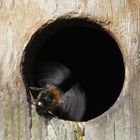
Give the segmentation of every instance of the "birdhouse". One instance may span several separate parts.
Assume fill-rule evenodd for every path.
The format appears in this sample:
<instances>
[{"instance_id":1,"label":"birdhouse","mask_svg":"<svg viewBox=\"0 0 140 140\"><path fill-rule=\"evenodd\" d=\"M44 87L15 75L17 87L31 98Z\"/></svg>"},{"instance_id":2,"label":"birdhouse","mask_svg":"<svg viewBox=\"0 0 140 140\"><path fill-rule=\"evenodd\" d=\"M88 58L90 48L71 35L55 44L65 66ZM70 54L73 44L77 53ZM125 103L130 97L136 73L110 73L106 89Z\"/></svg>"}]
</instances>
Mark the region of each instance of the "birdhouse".
<instances>
[{"instance_id":1,"label":"birdhouse","mask_svg":"<svg viewBox=\"0 0 140 140\"><path fill-rule=\"evenodd\" d=\"M0 119L0 136L2 140L9 140L13 139L22 140L86 140L134 140L139 139L140 135L140 52L139 48L140 12L140 2L137 0L130 1L130 0L105 1L101 0L76 0L67 1L61 0L57 1L53 0L27 1L0 1L0 42L1 46L0 57Z\"/></svg>"}]
</instances>

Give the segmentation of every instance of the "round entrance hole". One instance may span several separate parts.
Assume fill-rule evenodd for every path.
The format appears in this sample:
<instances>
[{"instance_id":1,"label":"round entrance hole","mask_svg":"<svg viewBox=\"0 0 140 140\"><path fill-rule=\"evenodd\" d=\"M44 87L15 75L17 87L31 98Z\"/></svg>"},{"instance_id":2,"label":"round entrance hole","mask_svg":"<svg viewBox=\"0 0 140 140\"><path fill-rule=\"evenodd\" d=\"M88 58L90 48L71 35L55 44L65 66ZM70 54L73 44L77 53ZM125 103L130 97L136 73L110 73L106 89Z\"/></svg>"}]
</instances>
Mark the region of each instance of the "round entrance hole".
<instances>
[{"instance_id":1,"label":"round entrance hole","mask_svg":"<svg viewBox=\"0 0 140 140\"><path fill-rule=\"evenodd\" d=\"M124 80L125 70L122 55L120 51L117 43L110 34L106 31L99 25L86 19L72 19L65 19L57 20L49 25L45 25L35 33L29 42L27 46L23 57L22 68L22 72L23 78L27 86L39 86L36 80L37 75L42 75L42 73L35 73L39 69L43 69L42 62L47 62L47 61L60 63L69 69L73 73L74 77L81 85L85 92L86 96L86 100L87 104L85 113L82 121L86 121L94 118L100 115L106 111L114 104L118 97L120 93L123 86ZM38 98L36 94L32 93L34 98Z\"/></svg>"}]
</instances>

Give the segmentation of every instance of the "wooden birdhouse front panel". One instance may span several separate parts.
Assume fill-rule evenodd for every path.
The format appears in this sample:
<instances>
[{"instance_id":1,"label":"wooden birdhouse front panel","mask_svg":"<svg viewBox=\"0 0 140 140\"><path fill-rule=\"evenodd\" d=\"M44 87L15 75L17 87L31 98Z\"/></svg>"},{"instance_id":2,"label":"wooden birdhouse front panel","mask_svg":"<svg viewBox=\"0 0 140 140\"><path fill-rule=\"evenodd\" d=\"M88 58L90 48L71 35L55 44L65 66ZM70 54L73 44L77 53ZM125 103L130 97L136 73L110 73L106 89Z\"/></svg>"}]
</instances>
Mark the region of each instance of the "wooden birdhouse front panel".
<instances>
[{"instance_id":1,"label":"wooden birdhouse front panel","mask_svg":"<svg viewBox=\"0 0 140 140\"><path fill-rule=\"evenodd\" d=\"M0 138L3 140L31 140L53 140L104 140L138 140L140 136L140 52L139 48L140 28L140 0L86 0L57 0L59 1L51 0L30 1L24 0L20 1L16 0L5 1L1 0L0 3L0 87ZM40 116L36 111L36 105L33 105L33 101L39 96L35 92L31 92L31 86L37 86L38 82L35 77L43 75L35 72L42 69L39 64L48 60L60 62L72 71L81 84L83 90L85 91L86 105L85 113L82 119L77 121L72 121L66 118L54 116L50 119ZM79 118L76 116L72 114L72 118ZM83 109L79 108L76 112Z\"/></svg>"}]
</instances>

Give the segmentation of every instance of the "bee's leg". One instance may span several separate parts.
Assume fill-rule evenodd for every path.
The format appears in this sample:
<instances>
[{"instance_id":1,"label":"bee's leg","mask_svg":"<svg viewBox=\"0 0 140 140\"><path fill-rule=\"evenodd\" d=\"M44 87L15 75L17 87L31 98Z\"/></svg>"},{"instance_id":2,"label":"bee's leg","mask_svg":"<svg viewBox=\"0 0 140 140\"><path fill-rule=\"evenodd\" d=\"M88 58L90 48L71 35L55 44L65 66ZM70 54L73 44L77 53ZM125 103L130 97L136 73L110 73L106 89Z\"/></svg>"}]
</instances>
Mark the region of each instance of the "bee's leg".
<instances>
[{"instance_id":1,"label":"bee's leg","mask_svg":"<svg viewBox=\"0 0 140 140\"><path fill-rule=\"evenodd\" d=\"M29 91L31 98L30 97L31 101L27 101L30 103L34 105L36 105L36 101L37 100L33 99L32 94L30 88Z\"/></svg>"},{"instance_id":2,"label":"bee's leg","mask_svg":"<svg viewBox=\"0 0 140 140\"><path fill-rule=\"evenodd\" d=\"M44 88L32 87L28 87L32 90L40 91L45 89Z\"/></svg>"},{"instance_id":3,"label":"bee's leg","mask_svg":"<svg viewBox=\"0 0 140 140\"><path fill-rule=\"evenodd\" d=\"M59 118L55 115L50 111L48 111L49 114L56 118Z\"/></svg>"}]
</instances>

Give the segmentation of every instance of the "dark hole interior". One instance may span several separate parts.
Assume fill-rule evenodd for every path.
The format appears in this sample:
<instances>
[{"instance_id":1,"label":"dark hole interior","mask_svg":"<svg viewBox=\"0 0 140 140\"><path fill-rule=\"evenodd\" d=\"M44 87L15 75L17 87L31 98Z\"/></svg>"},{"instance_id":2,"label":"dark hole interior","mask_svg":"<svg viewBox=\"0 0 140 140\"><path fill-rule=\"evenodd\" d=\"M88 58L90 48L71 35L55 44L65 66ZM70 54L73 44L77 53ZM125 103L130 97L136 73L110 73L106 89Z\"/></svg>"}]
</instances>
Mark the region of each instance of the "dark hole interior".
<instances>
[{"instance_id":1,"label":"dark hole interior","mask_svg":"<svg viewBox=\"0 0 140 140\"><path fill-rule=\"evenodd\" d=\"M65 19L63 20L57 21L53 23L48 26L43 28L34 34L25 51L23 70L23 74L25 77L26 82L30 84L31 82L35 85L36 84L33 78L35 74L34 72L36 68L36 64L43 61L50 60L56 61L61 63L70 69L81 84L86 93L87 102L87 106L83 121L87 121L100 115L109 109L114 103L117 99L121 91L123 85L125 72L123 60L121 53L118 46L116 42L108 32L98 25L92 22L88 21L84 19Z\"/></svg>"}]
</instances>

